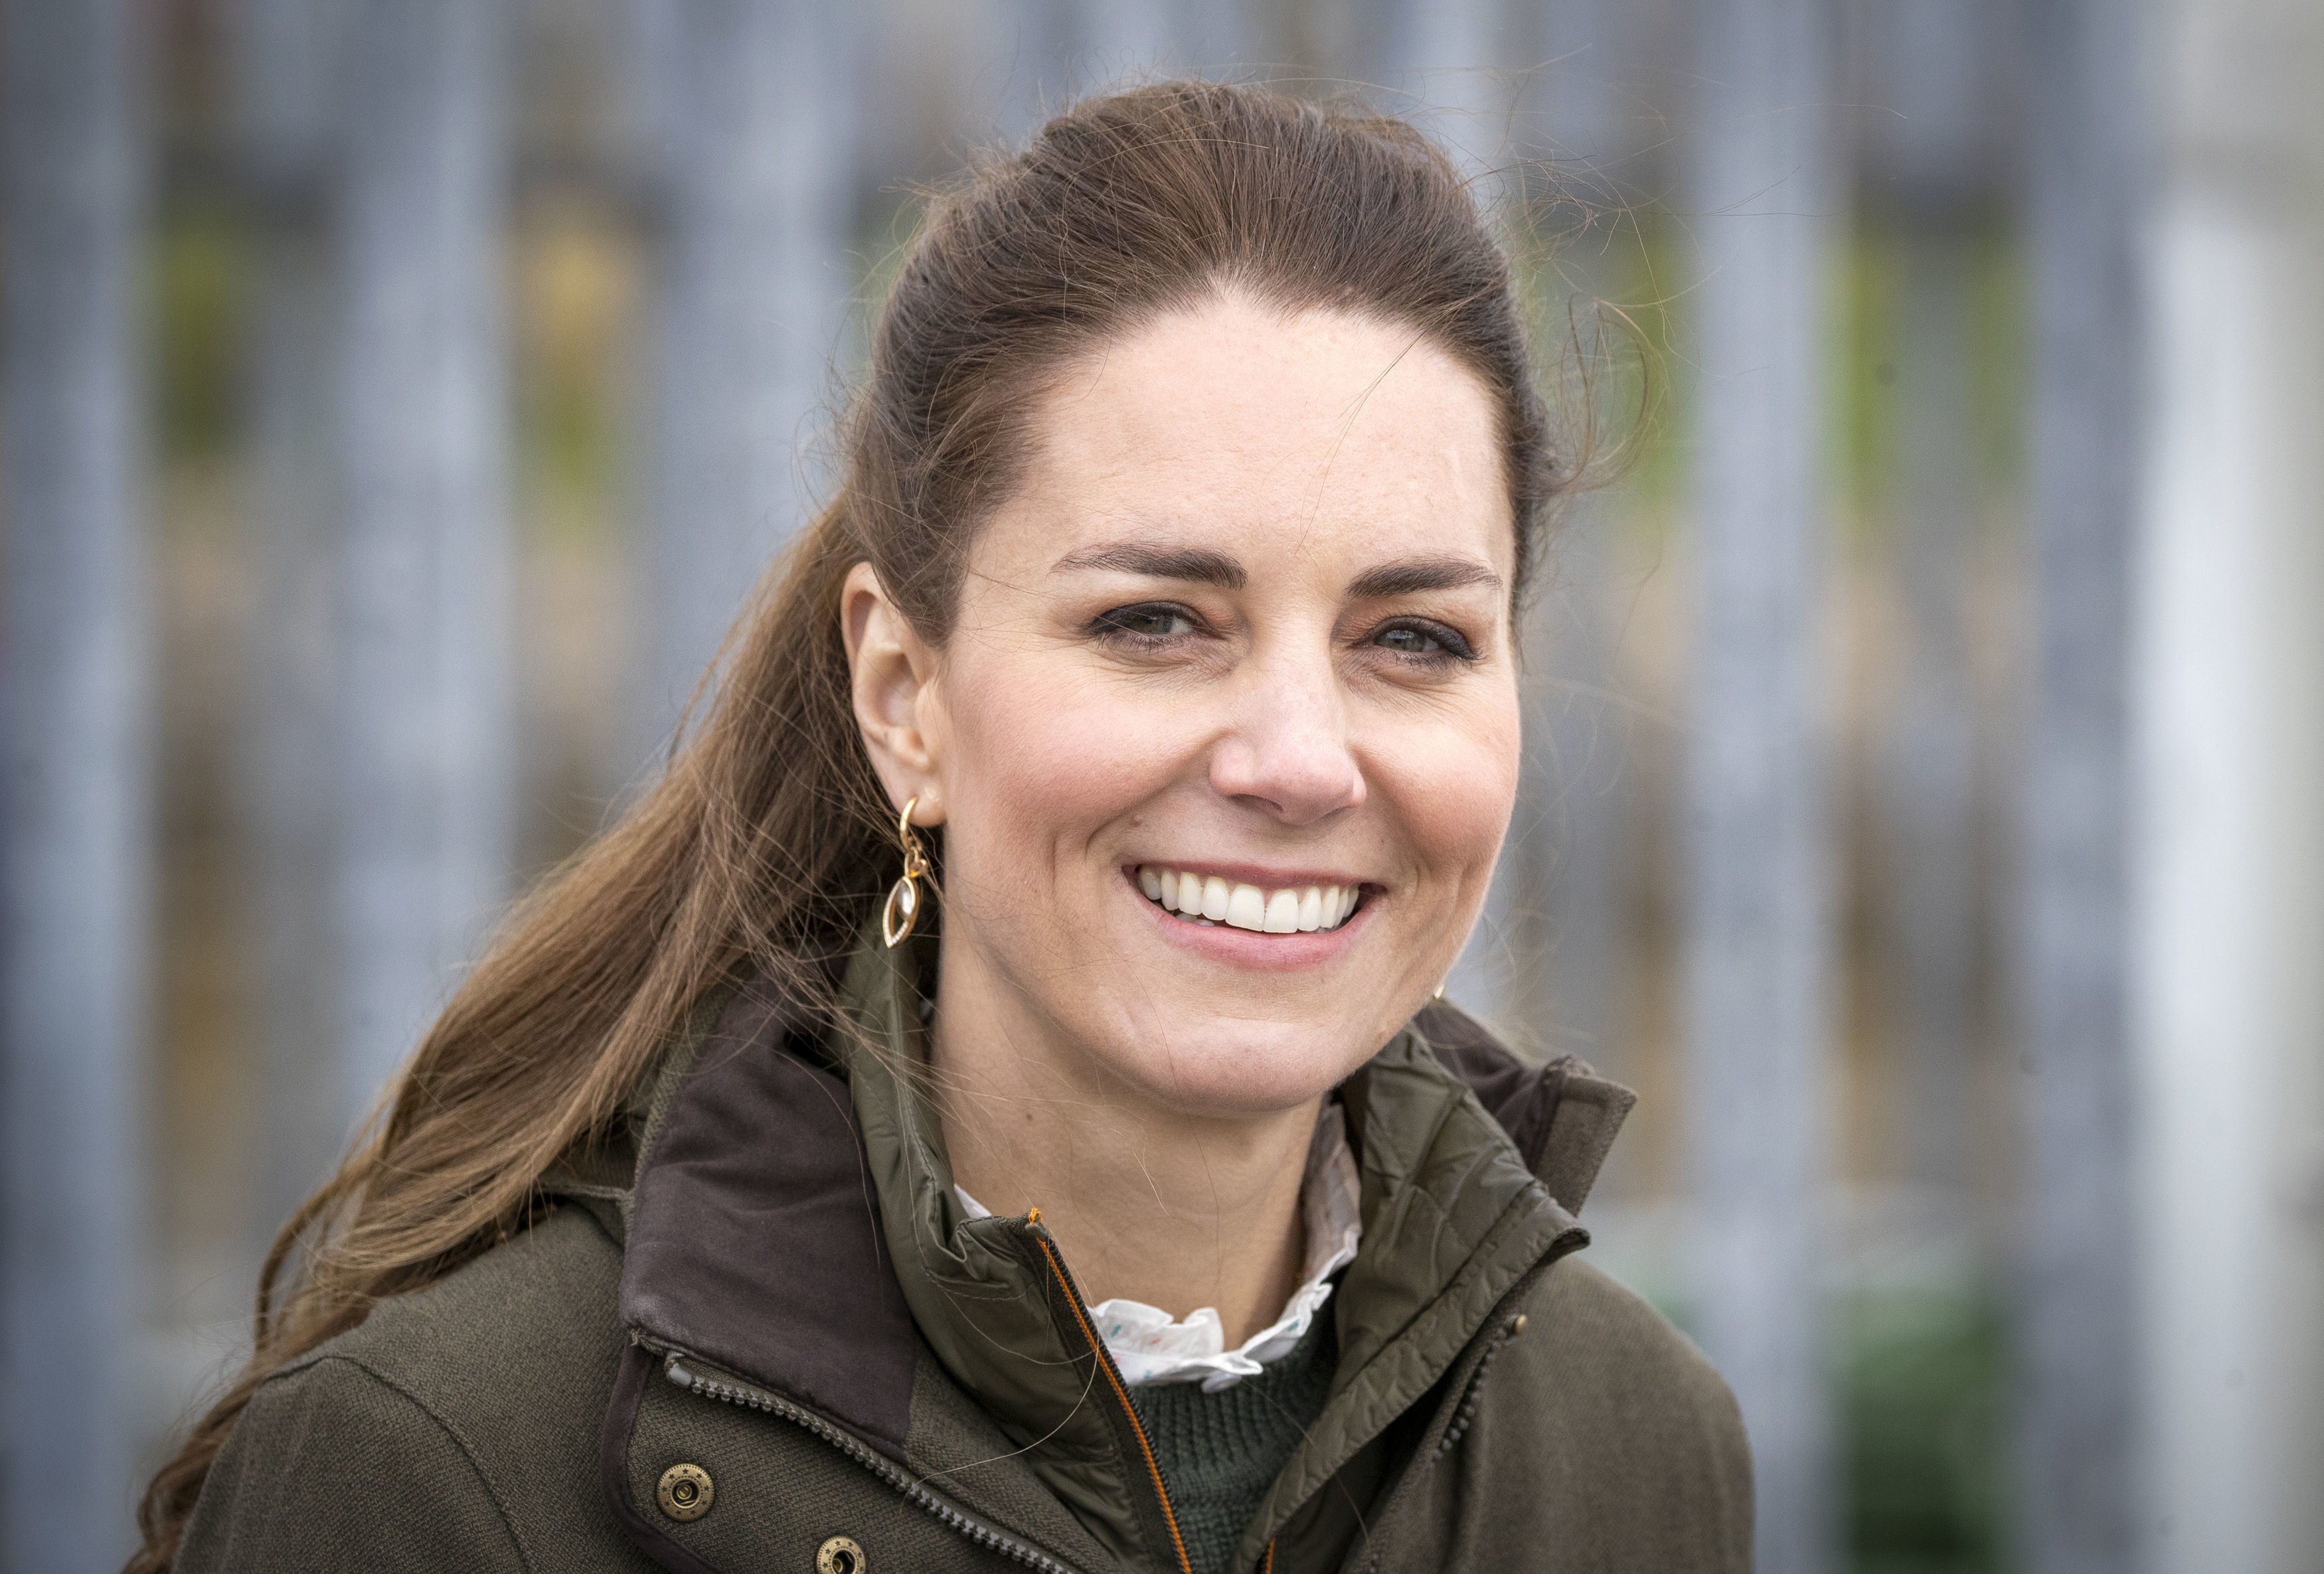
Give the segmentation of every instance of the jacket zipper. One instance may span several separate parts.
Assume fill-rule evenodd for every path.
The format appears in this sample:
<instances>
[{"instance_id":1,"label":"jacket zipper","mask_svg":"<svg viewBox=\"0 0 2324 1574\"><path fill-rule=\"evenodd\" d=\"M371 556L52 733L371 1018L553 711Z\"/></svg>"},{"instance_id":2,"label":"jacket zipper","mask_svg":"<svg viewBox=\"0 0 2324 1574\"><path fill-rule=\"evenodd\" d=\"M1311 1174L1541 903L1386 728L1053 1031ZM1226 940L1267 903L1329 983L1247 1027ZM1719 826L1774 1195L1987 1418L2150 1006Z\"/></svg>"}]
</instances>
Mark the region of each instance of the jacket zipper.
<instances>
[{"instance_id":1,"label":"jacket zipper","mask_svg":"<svg viewBox=\"0 0 2324 1574\"><path fill-rule=\"evenodd\" d=\"M889 1458L807 1408L713 1367L678 1347L633 1334L637 1343L664 1358L664 1378L697 1395L781 1416L831 1445L898 1491L905 1499L970 1541L1045 1574L1078 1574L1073 1568L964 1513L928 1488Z\"/></svg>"},{"instance_id":2,"label":"jacket zipper","mask_svg":"<svg viewBox=\"0 0 2324 1574\"><path fill-rule=\"evenodd\" d=\"M1131 1403L1119 1368L1088 1320L1085 1302L1040 1220L1038 1209L1031 1209L1026 1219L1027 1230L1041 1249L1072 1311L1084 1339L1102 1367L1135 1436L1171 1538L1182 1574L1194 1574L1175 1511L1145 1429ZM1268 1562L1272 1562L1272 1542L1268 1545Z\"/></svg>"}]
</instances>

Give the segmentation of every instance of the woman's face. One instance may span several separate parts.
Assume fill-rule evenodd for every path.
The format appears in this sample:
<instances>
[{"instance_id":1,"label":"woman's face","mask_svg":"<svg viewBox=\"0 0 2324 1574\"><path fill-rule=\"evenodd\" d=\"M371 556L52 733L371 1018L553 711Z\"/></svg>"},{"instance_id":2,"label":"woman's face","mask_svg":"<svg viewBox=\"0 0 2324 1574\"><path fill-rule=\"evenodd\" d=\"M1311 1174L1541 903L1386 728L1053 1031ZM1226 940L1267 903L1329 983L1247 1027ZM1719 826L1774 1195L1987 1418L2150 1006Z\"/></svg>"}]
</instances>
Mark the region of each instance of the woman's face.
<instances>
[{"instance_id":1,"label":"woman's face","mask_svg":"<svg viewBox=\"0 0 2324 1574\"><path fill-rule=\"evenodd\" d=\"M1022 483L973 542L954 631L938 652L924 649L859 566L844 607L866 738L890 790L945 826L942 1006L947 1037L973 1023L1098 1080L1192 1114L1282 1110L1318 1095L1373 1054L1441 982L1477 916L1513 805L1520 746L1510 612L1514 531L1492 402L1476 376L1413 330L1333 312L1280 313L1230 294L1140 327L1056 378L1037 413Z\"/></svg>"}]
</instances>

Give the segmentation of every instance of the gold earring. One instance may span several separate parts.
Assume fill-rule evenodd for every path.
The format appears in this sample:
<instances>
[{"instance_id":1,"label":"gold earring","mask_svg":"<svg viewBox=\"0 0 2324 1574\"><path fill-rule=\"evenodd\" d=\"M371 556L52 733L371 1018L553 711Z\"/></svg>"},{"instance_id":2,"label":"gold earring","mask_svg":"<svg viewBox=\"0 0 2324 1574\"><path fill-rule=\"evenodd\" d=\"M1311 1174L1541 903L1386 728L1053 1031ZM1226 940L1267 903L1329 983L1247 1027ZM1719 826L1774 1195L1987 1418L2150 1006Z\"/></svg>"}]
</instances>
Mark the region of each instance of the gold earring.
<instances>
[{"instance_id":1,"label":"gold earring","mask_svg":"<svg viewBox=\"0 0 2324 1574\"><path fill-rule=\"evenodd\" d=\"M904 858L902 875L890 890L881 916L884 945L891 950L912 934L922 905L918 880L928 873L925 851L910 824L918 801L916 795L908 801L899 816L898 833Z\"/></svg>"}]
</instances>

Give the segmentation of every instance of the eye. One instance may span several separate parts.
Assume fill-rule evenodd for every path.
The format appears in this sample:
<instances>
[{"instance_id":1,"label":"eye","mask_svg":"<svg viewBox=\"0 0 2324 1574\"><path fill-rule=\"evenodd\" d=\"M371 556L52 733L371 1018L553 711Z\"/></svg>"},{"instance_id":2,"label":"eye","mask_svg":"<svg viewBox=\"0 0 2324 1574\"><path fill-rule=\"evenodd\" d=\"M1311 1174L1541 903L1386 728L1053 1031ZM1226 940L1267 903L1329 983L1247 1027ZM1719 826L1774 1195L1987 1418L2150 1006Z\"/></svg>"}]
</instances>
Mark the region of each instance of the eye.
<instances>
[{"instance_id":1,"label":"eye","mask_svg":"<svg viewBox=\"0 0 2324 1574\"><path fill-rule=\"evenodd\" d=\"M1476 658L1471 646L1456 630L1431 620L1400 619L1376 631L1369 642L1405 657L1424 661L1450 658L1466 661Z\"/></svg>"},{"instance_id":2,"label":"eye","mask_svg":"<svg viewBox=\"0 0 2324 1574\"><path fill-rule=\"evenodd\" d=\"M1195 619L1186 609L1173 603L1139 603L1107 611L1093 621L1093 631L1102 637L1114 637L1139 643L1159 641L1195 631Z\"/></svg>"}]
</instances>

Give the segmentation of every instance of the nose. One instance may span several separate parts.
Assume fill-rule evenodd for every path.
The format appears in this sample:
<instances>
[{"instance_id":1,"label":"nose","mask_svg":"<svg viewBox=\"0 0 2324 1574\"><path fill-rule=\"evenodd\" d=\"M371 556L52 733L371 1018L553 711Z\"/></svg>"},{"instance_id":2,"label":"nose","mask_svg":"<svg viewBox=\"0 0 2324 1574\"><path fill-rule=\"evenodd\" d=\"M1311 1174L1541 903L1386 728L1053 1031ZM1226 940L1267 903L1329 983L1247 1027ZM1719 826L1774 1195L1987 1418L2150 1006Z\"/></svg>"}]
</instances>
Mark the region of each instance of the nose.
<instances>
[{"instance_id":1,"label":"nose","mask_svg":"<svg viewBox=\"0 0 2324 1574\"><path fill-rule=\"evenodd\" d=\"M1236 699L1232 723L1212 751L1210 779L1213 791L1259 809L1287 825L1304 825L1363 803L1366 794L1365 779L1350 740L1343 699L1326 657L1314 661L1280 660L1251 667Z\"/></svg>"}]
</instances>

